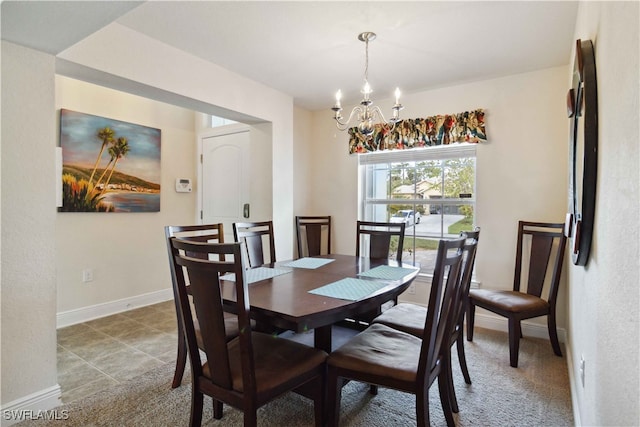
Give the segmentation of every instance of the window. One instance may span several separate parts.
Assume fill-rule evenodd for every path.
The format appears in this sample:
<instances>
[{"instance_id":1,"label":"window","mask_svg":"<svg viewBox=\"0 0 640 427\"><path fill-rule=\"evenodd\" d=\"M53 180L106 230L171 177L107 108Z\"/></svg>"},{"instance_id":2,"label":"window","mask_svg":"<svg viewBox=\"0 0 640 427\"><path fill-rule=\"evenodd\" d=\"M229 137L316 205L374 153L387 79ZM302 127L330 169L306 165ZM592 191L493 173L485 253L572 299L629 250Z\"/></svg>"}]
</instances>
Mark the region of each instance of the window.
<instances>
[{"instance_id":1,"label":"window","mask_svg":"<svg viewBox=\"0 0 640 427\"><path fill-rule=\"evenodd\" d=\"M210 127L214 128L216 127L228 125L237 123L238 122L232 120L219 117L211 115L210 118Z\"/></svg>"},{"instance_id":2,"label":"window","mask_svg":"<svg viewBox=\"0 0 640 427\"><path fill-rule=\"evenodd\" d=\"M475 223L475 181L476 171L475 144L457 144L420 149L378 152L359 156L361 187L361 218L368 221L391 222L406 222L406 231L403 252L403 260L419 264L424 274L431 274L434 268L438 239L458 237L460 231L473 230Z\"/></svg>"}]
</instances>

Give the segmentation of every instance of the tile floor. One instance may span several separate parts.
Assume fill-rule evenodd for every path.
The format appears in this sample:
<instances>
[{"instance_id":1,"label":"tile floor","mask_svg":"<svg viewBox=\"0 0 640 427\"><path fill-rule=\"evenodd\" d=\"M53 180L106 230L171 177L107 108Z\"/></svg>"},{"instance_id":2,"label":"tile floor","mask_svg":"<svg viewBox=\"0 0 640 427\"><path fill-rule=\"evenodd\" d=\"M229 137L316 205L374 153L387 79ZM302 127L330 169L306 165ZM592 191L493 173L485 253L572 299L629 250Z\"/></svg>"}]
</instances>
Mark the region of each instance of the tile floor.
<instances>
[{"instance_id":1,"label":"tile floor","mask_svg":"<svg viewBox=\"0 0 640 427\"><path fill-rule=\"evenodd\" d=\"M172 300L59 329L57 333L57 358L58 382L61 387L63 403L68 403L129 379L168 362L175 363L177 348L177 324L173 300ZM333 332L333 347L337 348L358 332L353 329L334 325ZM299 334L287 331L279 336L313 346L313 331Z\"/></svg>"},{"instance_id":2,"label":"tile floor","mask_svg":"<svg viewBox=\"0 0 640 427\"><path fill-rule=\"evenodd\" d=\"M175 361L177 345L177 327L173 300L59 329L57 333L57 358L58 382L62 391L62 402L67 403L131 378L166 363Z\"/></svg>"}]
</instances>

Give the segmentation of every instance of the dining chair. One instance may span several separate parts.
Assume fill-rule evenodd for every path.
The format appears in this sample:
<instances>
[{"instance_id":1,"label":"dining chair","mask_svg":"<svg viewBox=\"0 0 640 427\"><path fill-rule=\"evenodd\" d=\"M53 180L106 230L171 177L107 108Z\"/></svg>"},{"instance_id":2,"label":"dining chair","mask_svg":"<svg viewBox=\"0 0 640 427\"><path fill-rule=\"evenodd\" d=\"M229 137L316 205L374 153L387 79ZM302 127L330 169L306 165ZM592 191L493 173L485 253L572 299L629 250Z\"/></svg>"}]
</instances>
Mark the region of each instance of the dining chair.
<instances>
[{"instance_id":1,"label":"dining chair","mask_svg":"<svg viewBox=\"0 0 640 427\"><path fill-rule=\"evenodd\" d=\"M363 256L373 259L392 259L398 262L402 262L402 256L406 223L400 223L375 222L367 221L357 221L356 246L356 256ZM373 319L382 313L382 305L371 311L356 316L352 319L349 319L345 325L361 328L370 324ZM397 305L397 297L392 300L383 303L383 305L389 305L392 301L392 305Z\"/></svg>"},{"instance_id":2,"label":"dining chair","mask_svg":"<svg viewBox=\"0 0 640 427\"><path fill-rule=\"evenodd\" d=\"M187 363L187 347L184 334L184 326L181 320L180 311L180 306L177 295L178 290L177 285L177 275L183 276L182 268L177 267L173 258L171 243L171 238L178 236L184 239L191 239L196 241L224 243L224 233L222 224L204 224L202 225L170 225L165 227L165 234L169 259L169 268L171 272L171 281L173 292L173 301L175 305L178 325L178 354L176 358L176 366L171 385L172 388L179 387L182 382L182 378L184 374L184 369ZM238 334L238 325L231 317L227 322L227 333L230 339ZM199 344L203 343L200 337L200 328L196 320L195 325L196 336ZM191 288L186 284L187 295L191 293Z\"/></svg>"},{"instance_id":3,"label":"dining chair","mask_svg":"<svg viewBox=\"0 0 640 427\"><path fill-rule=\"evenodd\" d=\"M331 254L331 216L296 216L296 225L297 239L298 257L301 258L307 256L311 257L315 256Z\"/></svg>"},{"instance_id":4,"label":"dining chair","mask_svg":"<svg viewBox=\"0 0 640 427\"><path fill-rule=\"evenodd\" d=\"M456 345L459 363L466 383L472 384L467 365L463 339L464 321L471 281L473 273L480 231L480 227L476 227L474 231L462 231L459 236L466 239L463 252L462 272L460 276L461 284L455 300L453 317L457 320L454 324L449 342L450 347ZM409 303L401 303L390 308L374 319L372 323L379 323L410 334L420 338L423 334L427 315L427 308L421 305ZM458 407L453 382L449 384L453 412L458 412ZM449 357L445 366L447 369L451 370L451 362ZM449 371L448 379L452 380L453 373Z\"/></svg>"},{"instance_id":5,"label":"dining chair","mask_svg":"<svg viewBox=\"0 0 640 427\"><path fill-rule=\"evenodd\" d=\"M513 368L518 366L519 341L522 336L521 320L543 316L547 316L548 329L553 351L558 356L562 356L556 329L556 303L564 257L566 241L563 231L564 223L550 223L519 221L517 239L514 281L512 290L471 289L469 293L467 319L467 340L472 341L476 305L508 319L510 364ZM546 288L546 296L542 294Z\"/></svg>"},{"instance_id":6,"label":"dining chair","mask_svg":"<svg viewBox=\"0 0 640 427\"><path fill-rule=\"evenodd\" d=\"M266 263L272 263L276 262L273 223L272 221L265 221L261 222L241 222L233 224L234 241L239 242L245 242L249 265L250 268L258 267ZM268 246L269 261L265 260L265 253L264 248L265 242Z\"/></svg>"},{"instance_id":7,"label":"dining chair","mask_svg":"<svg viewBox=\"0 0 640 427\"><path fill-rule=\"evenodd\" d=\"M294 391L312 399L314 403L315 426L324 426L325 372L326 352L303 344L268 334L252 331L249 314L250 306L243 255L244 243L223 244L196 242L172 238L171 243L176 264L184 268L190 284L195 315L199 322L206 361L202 362L196 338L191 307L189 303L184 280L178 280L178 295L191 364L192 392L190 426L201 426L204 394L213 398L214 419L222 419L224 403L243 411L244 426L257 426L257 408L287 392ZM220 275L234 274L235 311L240 332L233 340L227 342ZM225 261L188 256L193 253L224 255Z\"/></svg>"},{"instance_id":8,"label":"dining chair","mask_svg":"<svg viewBox=\"0 0 640 427\"><path fill-rule=\"evenodd\" d=\"M337 426L339 422L341 391L344 384L350 380L362 381L374 385L371 390L375 395L378 385L416 395L416 415L417 425L421 427L429 426L429 388L437 378L443 411L448 426L455 425L451 408L447 375L447 371L442 368L450 350L447 340L455 323L453 305L455 296L459 291L463 247L466 239L461 238L453 240L441 240L438 247L436 263L429 297L426 323L420 338L378 323L372 325L354 337L344 345L332 352L327 360L328 426Z\"/></svg>"},{"instance_id":9,"label":"dining chair","mask_svg":"<svg viewBox=\"0 0 640 427\"><path fill-rule=\"evenodd\" d=\"M372 259L394 259L401 263L404 240L405 230L406 223L396 223L361 221L357 221L356 250L356 256L360 256L362 247L362 253ZM395 249L392 247L397 244ZM392 240L395 237L397 241Z\"/></svg>"},{"instance_id":10,"label":"dining chair","mask_svg":"<svg viewBox=\"0 0 640 427\"><path fill-rule=\"evenodd\" d=\"M176 310L178 327L178 346L175 371L172 383L172 389L180 386L186 365L187 351L183 323L181 322L180 309L177 296L177 288L178 276L184 281L183 269L176 265L173 255L172 248L170 242L172 237L178 237L182 239L201 242L220 243L224 243L224 238L223 223L216 224L191 225L187 226L165 226L165 234L169 259L172 282L172 287L174 295L174 302ZM229 340L238 335L238 328L237 319L232 315L226 312L225 317L226 334ZM200 345L202 343L199 325L196 318L194 324L197 341ZM190 295L190 287L187 283L186 288L187 295ZM191 254L198 257L204 256L201 254Z\"/></svg>"}]
</instances>

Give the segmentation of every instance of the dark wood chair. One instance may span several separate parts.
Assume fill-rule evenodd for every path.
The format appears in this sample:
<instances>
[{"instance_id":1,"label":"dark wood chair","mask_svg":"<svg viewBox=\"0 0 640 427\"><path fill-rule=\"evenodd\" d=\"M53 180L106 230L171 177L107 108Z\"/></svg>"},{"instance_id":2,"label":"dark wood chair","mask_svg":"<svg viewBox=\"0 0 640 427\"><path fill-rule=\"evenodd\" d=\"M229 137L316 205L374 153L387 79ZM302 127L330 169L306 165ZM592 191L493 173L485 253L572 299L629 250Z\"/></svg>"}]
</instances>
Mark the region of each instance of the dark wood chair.
<instances>
[{"instance_id":1,"label":"dark wood chair","mask_svg":"<svg viewBox=\"0 0 640 427\"><path fill-rule=\"evenodd\" d=\"M324 408L326 360L327 355L324 351L272 335L252 331L249 315L249 302L242 251L244 243L220 244L196 242L172 238L171 243L176 264L186 269L187 278L190 283L195 315L200 325L206 362L202 363L193 325L193 318L184 281L178 280L178 296L191 364L192 382L192 396L190 426L201 426L204 394L213 397L215 419L221 419L224 403L244 411L244 426L257 426L257 409L266 403L287 392L294 391L314 400L315 425L319 427L324 425ZM219 277L228 273L235 273L235 293L237 302L234 308L241 333L231 341L227 341L220 283ZM225 255L225 262L188 256L195 253Z\"/></svg>"},{"instance_id":2,"label":"dark wood chair","mask_svg":"<svg viewBox=\"0 0 640 427\"><path fill-rule=\"evenodd\" d=\"M518 364L519 341L522 336L521 320L542 316L548 316L548 329L551 342L555 355L562 356L556 329L556 302L565 250L566 238L563 233L564 223L548 223L519 221L513 290L470 289L469 294L469 301L467 317L467 340L472 341L476 306L489 310L508 319L510 358L510 365L516 368ZM548 289L547 297L543 297L543 289ZM528 274L525 281L522 274Z\"/></svg>"},{"instance_id":3,"label":"dark wood chair","mask_svg":"<svg viewBox=\"0 0 640 427\"><path fill-rule=\"evenodd\" d=\"M406 223L394 223L361 221L357 221L356 252L356 256L365 256L372 259L393 259L398 262L402 262L402 256ZM352 319L347 319L343 324L349 327L353 327L357 329L362 329L370 324L375 317L379 316L382 312L382 305L374 310L357 316ZM397 298L384 303L383 305L397 305ZM397 248L393 248L397 243Z\"/></svg>"},{"instance_id":4,"label":"dark wood chair","mask_svg":"<svg viewBox=\"0 0 640 427\"><path fill-rule=\"evenodd\" d=\"M374 259L394 259L401 263L406 223L400 223L373 222L365 221L357 221L357 225L356 256L361 256L361 246L368 244L368 257ZM397 237L397 247L394 252L392 249L392 238Z\"/></svg>"},{"instance_id":5,"label":"dark wood chair","mask_svg":"<svg viewBox=\"0 0 640 427\"><path fill-rule=\"evenodd\" d=\"M421 338L380 324L373 324L331 354L327 360L328 372L328 381L327 385L329 426L337 426L339 422L341 391L344 384L349 380L361 381L374 385L371 390L375 395L378 386L391 388L416 395L417 426L429 426L429 388L437 378L441 401L448 426L455 425L450 400L447 373L443 366L450 350L447 340L455 321L453 307L455 295L459 293L462 258L462 251L465 241L464 237L459 239L440 241L428 305L428 314Z\"/></svg>"},{"instance_id":6,"label":"dark wood chair","mask_svg":"<svg viewBox=\"0 0 640 427\"><path fill-rule=\"evenodd\" d=\"M297 239L298 257L301 258L307 256L311 257L315 256L331 254L331 216L296 216L296 225Z\"/></svg>"},{"instance_id":7,"label":"dark wood chair","mask_svg":"<svg viewBox=\"0 0 640 427\"><path fill-rule=\"evenodd\" d=\"M173 255L170 240L173 237L200 242L223 243L224 239L223 224L212 224L181 226L165 226L165 233L168 252L174 297L174 301L176 309L178 326L178 346L175 371L172 383L172 389L180 386L186 365L187 351L183 324L180 319L180 309L177 296L177 289L178 277L184 282L183 269L176 265ZM227 339L231 339L238 335L238 329L237 320L232 314L225 314ZM194 320L195 331L198 344L202 343L198 321ZM187 283L186 288L187 294L190 294L190 287ZM191 254L196 257L202 256L202 254Z\"/></svg>"},{"instance_id":8,"label":"dark wood chair","mask_svg":"<svg viewBox=\"0 0 640 427\"><path fill-rule=\"evenodd\" d=\"M234 223L233 228L234 238L236 242L245 242L249 265L250 268L258 267L266 263L272 263L276 261L274 234L272 221L264 221L262 222L250 222ZM265 242L268 246L269 261L265 260L265 253L264 248Z\"/></svg>"},{"instance_id":9,"label":"dark wood chair","mask_svg":"<svg viewBox=\"0 0 640 427\"><path fill-rule=\"evenodd\" d=\"M475 261L480 229L478 227L473 231L460 232L460 237L467 238L464 247L461 280L462 282L455 300L453 317L458 320L454 323L449 345L456 345L460 367L466 383L471 384L464 348L464 340L463 336L464 326L464 318L468 301L468 297ZM427 315L427 307L409 303L401 303L385 311L371 323L379 323L418 337L422 337ZM453 412L459 412L452 381L450 382L450 393ZM450 359L448 358L446 368L451 369ZM452 372L447 376L452 379Z\"/></svg>"}]
</instances>

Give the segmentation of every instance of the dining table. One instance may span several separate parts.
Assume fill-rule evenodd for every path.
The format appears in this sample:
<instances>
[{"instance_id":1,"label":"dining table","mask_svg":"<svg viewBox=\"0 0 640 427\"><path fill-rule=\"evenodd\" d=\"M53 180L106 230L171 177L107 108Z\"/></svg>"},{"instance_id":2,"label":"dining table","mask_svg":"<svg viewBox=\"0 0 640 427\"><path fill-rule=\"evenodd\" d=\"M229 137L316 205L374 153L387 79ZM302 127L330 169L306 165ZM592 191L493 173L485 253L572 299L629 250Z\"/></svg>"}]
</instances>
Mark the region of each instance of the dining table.
<instances>
[{"instance_id":1,"label":"dining table","mask_svg":"<svg viewBox=\"0 0 640 427\"><path fill-rule=\"evenodd\" d=\"M314 330L314 346L328 352L332 350L331 333L333 325L341 321L379 308L383 303L396 298L408 288L419 272L419 267L389 259L374 259L338 254L332 254L316 257L305 257L295 260L277 262L250 269L245 272L250 306L250 315L257 323L300 333ZM221 277L223 303L227 311L234 312L235 290L233 274Z\"/></svg>"}]
</instances>

